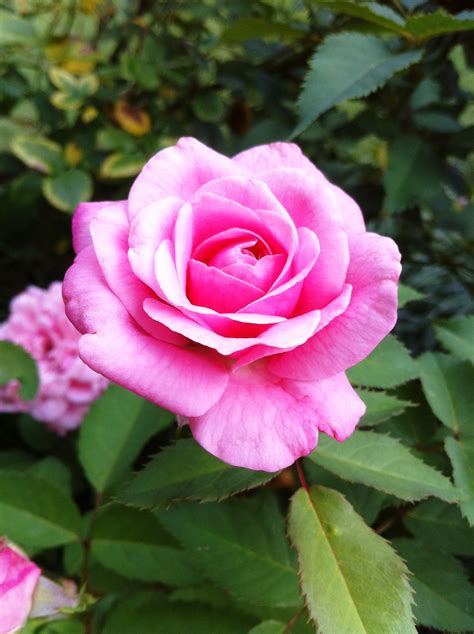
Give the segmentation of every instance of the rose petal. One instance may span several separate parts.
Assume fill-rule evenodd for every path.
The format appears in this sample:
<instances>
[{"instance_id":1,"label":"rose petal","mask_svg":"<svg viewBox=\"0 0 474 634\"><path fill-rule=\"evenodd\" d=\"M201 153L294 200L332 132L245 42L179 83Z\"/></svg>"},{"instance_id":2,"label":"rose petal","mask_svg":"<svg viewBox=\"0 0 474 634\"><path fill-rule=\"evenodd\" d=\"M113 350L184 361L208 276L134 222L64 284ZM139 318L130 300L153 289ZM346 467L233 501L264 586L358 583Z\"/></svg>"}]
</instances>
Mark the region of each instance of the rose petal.
<instances>
[{"instance_id":1,"label":"rose petal","mask_svg":"<svg viewBox=\"0 0 474 634\"><path fill-rule=\"evenodd\" d=\"M342 214L344 227L346 231L349 235L365 232L366 229L363 215L359 206L347 193L335 185L332 185L332 191L338 201L340 209Z\"/></svg>"},{"instance_id":2,"label":"rose petal","mask_svg":"<svg viewBox=\"0 0 474 634\"><path fill-rule=\"evenodd\" d=\"M260 172L282 167L291 167L313 171L318 171L311 161L304 156L301 150L297 145L290 143L277 142L266 145L261 145L244 151L236 155L232 159L233 161L250 172L254 175L259 175Z\"/></svg>"},{"instance_id":3,"label":"rose petal","mask_svg":"<svg viewBox=\"0 0 474 634\"><path fill-rule=\"evenodd\" d=\"M78 205L73 216L72 223L73 248L76 254L81 250L91 244L92 240L89 228L91 221L101 209L108 207L118 205L121 209L128 201L118 201L116 202L96 202L82 203Z\"/></svg>"},{"instance_id":4,"label":"rose petal","mask_svg":"<svg viewBox=\"0 0 474 634\"><path fill-rule=\"evenodd\" d=\"M153 294L147 286L140 282L132 270L128 258L128 221L126 213L126 205L103 208L91 222L90 230L97 259L109 286L138 324L147 332L158 339L179 345L185 343L185 341L152 320L143 311L143 300Z\"/></svg>"},{"instance_id":5,"label":"rose petal","mask_svg":"<svg viewBox=\"0 0 474 634\"><path fill-rule=\"evenodd\" d=\"M365 406L350 386L344 375L318 382L300 382L281 380L265 371L265 367L261 363L257 368L247 367L232 374L227 387L220 400L203 416L189 418L189 423L194 437L206 450L232 465L271 472L287 467L297 459L310 453L316 446L319 428L342 437L350 433L365 410Z\"/></svg>"},{"instance_id":6,"label":"rose petal","mask_svg":"<svg viewBox=\"0 0 474 634\"><path fill-rule=\"evenodd\" d=\"M279 356L269 361L271 370L280 376L302 380L315 380L330 377L352 366L365 358L390 331L396 322L397 312L397 283L401 269L400 262L400 254L396 245L391 239L370 233L356 234L350 240L350 261L347 280L353 287L351 300L347 310L298 349Z\"/></svg>"},{"instance_id":7,"label":"rose petal","mask_svg":"<svg viewBox=\"0 0 474 634\"><path fill-rule=\"evenodd\" d=\"M348 239L343 224L338 201L332 192L332 185L320 174L310 178L303 170L286 168L263 173L260 176L269 186L272 191L289 213L296 225L311 228L316 234L321 246L321 251L318 260L305 280L299 304L299 311L324 306L338 295L345 281L349 259Z\"/></svg>"},{"instance_id":8,"label":"rose petal","mask_svg":"<svg viewBox=\"0 0 474 634\"><path fill-rule=\"evenodd\" d=\"M33 594L41 574L41 569L11 548L7 546L0 539L0 632L7 634L23 627L31 610Z\"/></svg>"},{"instance_id":9,"label":"rose petal","mask_svg":"<svg viewBox=\"0 0 474 634\"><path fill-rule=\"evenodd\" d=\"M144 309L151 318L177 333L181 334L190 340L217 351L224 356L229 356L260 344L278 349L278 351L285 350L301 344L308 340L314 333L319 321L320 311L314 311L267 327L262 333L255 337L249 336L232 337L219 335L214 331L192 319L178 309L158 300L148 299L144 303Z\"/></svg>"},{"instance_id":10,"label":"rose petal","mask_svg":"<svg viewBox=\"0 0 474 634\"><path fill-rule=\"evenodd\" d=\"M145 166L134 182L129 195L129 215L132 220L141 209L150 203L167 196L176 196L186 202L201 186L211 180L233 174L244 174L244 170L230 159L212 150L195 139L185 137L180 139L176 145L165 149L157 153Z\"/></svg>"},{"instance_id":11,"label":"rose petal","mask_svg":"<svg viewBox=\"0 0 474 634\"><path fill-rule=\"evenodd\" d=\"M218 355L209 351L191 349L175 346L146 335L133 321L125 308L108 287L92 249L88 247L78 255L75 262L66 274L63 289L68 317L82 333L87 333L81 339L79 345L80 356L91 368L117 383L135 392L165 408L182 415L201 415L219 399L228 381L228 370Z\"/></svg>"},{"instance_id":12,"label":"rose petal","mask_svg":"<svg viewBox=\"0 0 474 634\"><path fill-rule=\"evenodd\" d=\"M236 278L215 267L207 265L191 258L188 267L188 275L187 296L192 304L209 307L220 313L235 312L256 299L264 296L264 291L242 280Z\"/></svg>"}]
</instances>

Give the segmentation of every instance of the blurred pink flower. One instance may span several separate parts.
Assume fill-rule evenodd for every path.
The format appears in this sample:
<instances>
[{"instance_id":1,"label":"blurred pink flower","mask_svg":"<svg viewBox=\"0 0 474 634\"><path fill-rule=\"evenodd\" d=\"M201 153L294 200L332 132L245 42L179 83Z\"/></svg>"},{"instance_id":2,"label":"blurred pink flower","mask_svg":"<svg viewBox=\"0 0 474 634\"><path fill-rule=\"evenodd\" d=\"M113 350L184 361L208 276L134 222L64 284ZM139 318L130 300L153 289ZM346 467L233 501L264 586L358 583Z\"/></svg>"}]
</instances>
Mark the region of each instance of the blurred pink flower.
<instances>
[{"instance_id":1,"label":"blurred pink flower","mask_svg":"<svg viewBox=\"0 0 474 634\"><path fill-rule=\"evenodd\" d=\"M20 400L18 382L13 381L0 389L0 412L14 412L19 411L28 413L61 435L79 426L90 405L102 392L108 384L107 380L93 371L81 361L78 355L78 346L79 334L66 316L61 293L61 282L54 282L46 289L30 286L11 301L9 320L0 325L0 340L8 340L22 346L37 362L40 380L40 385L37 396L31 401Z\"/></svg>"},{"instance_id":2,"label":"blurred pink flower","mask_svg":"<svg viewBox=\"0 0 474 634\"><path fill-rule=\"evenodd\" d=\"M24 625L31 610L34 592L41 574L41 569L15 549L11 548L4 540L0 539L0 634L9 634L16 631Z\"/></svg>"}]
</instances>

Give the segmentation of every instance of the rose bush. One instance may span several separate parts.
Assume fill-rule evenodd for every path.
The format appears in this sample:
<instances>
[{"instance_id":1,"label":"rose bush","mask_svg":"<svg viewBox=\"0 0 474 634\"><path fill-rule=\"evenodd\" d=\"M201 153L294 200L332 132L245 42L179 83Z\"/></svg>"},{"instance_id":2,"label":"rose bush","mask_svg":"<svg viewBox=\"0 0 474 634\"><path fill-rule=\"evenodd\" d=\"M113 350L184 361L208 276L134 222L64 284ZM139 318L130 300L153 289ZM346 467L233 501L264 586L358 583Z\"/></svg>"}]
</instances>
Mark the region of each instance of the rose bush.
<instances>
[{"instance_id":1,"label":"rose bush","mask_svg":"<svg viewBox=\"0 0 474 634\"><path fill-rule=\"evenodd\" d=\"M8 634L15 631L24 625L31 609L34 592L41 574L40 568L16 550L10 547L4 540L0 539L0 634Z\"/></svg>"},{"instance_id":2,"label":"rose bush","mask_svg":"<svg viewBox=\"0 0 474 634\"><path fill-rule=\"evenodd\" d=\"M343 372L368 354L395 325L400 256L394 241L366 231L361 211L352 198L330 183L294 144L279 143L256 147L228 159L189 137L152 157L135 181L126 201L80 204L73 219L73 237L77 258L65 278L63 291L68 317L82 334L78 349L83 360L97 372L179 415L179 421L190 425L194 437L204 448L230 464L269 471L279 470L315 449L319 430L341 441L351 434L365 409Z\"/></svg>"},{"instance_id":3,"label":"rose bush","mask_svg":"<svg viewBox=\"0 0 474 634\"><path fill-rule=\"evenodd\" d=\"M40 385L38 395L31 401L23 401L19 395L19 385L16 380L0 388L0 412L27 412L61 435L79 426L92 401L100 395L107 385L106 379L92 371L78 356L78 346L79 334L66 317L61 292L61 282L53 282L47 290L31 286L11 300L9 320L0 325L0 340L8 340L25 348L35 360L39 371Z\"/></svg>"}]
</instances>

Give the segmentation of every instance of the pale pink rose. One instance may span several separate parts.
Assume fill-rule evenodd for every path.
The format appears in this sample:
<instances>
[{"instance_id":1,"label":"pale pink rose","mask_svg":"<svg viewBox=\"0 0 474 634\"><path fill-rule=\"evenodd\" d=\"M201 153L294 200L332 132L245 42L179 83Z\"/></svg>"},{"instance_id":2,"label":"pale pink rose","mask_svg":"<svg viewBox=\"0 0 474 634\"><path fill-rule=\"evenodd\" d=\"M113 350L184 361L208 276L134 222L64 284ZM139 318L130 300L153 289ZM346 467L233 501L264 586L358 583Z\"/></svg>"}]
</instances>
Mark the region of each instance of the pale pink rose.
<instances>
[{"instance_id":1,"label":"pale pink rose","mask_svg":"<svg viewBox=\"0 0 474 634\"><path fill-rule=\"evenodd\" d=\"M343 372L369 354L395 324L400 255L394 241L366 231L360 209L350 197L327 180L294 144L278 143L254 148L228 159L191 138L183 138L177 145L160 152L146 164L125 201L80 204L72 224L77 259L66 275L63 290L69 318L83 334L78 348L84 361L103 375L179 415L179 421L189 423L194 437L204 448L230 464L269 471L280 469L315 449L319 430L342 441L352 433L365 408Z\"/></svg>"},{"instance_id":2,"label":"pale pink rose","mask_svg":"<svg viewBox=\"0 0 474 634\"><path fill-rule=\"evenodd\" d=\"M24 625L31 610L34 592L41 574L40 568L30 561L26 557L9 546L4 540L0 539L0 634L8 634L17 630Z\"/></svg>"},{"instance_id":3,"label":"pale pink rose","mask_svg":"<svg viewBox=\"0 0 474 634\"><path fill-rule=\"evenodd\" d=\"M91 403L102 393L108 382L82 362L78 354L78 343L80 335L67 318L65 312L60 282L53 282L47 290L31 286L11 301L9 319L0 326L0 340L7 340L20 345L36 360L39 372L40 384L37 396L32 401L22 401L19 395L19 383L14 381L0 388L0 412L27 412L37 419L44 422L56 432L62 434L79 426Z\"/></svg>"}]
</instances>

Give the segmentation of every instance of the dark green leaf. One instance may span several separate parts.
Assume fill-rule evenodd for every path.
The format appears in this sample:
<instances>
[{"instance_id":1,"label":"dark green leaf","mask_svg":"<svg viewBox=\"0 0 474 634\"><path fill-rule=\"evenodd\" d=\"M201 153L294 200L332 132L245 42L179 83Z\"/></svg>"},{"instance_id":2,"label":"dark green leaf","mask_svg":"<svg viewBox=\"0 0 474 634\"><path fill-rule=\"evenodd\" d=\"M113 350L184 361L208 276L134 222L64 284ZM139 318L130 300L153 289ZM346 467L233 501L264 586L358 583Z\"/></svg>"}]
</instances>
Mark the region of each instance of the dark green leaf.
<instances>
[{"instance_id":1,"label":"dark green leaf","mask_svg":"<svg viewBox=\"0 0 474 634\"><path fill-rule=\"evenodd\" d=\"M349 99L364 97L382 86L397 72L420 60L423 51L414 50L401 53L393 53L383 41L373 36L354 33L343 33L328 36L310 61L310 66L298 104L299 122L292 136L296 136L300 133L323 113L335 105Z\"/></svg>"},{"instance_id":2,"label":"dark green leaf","mask_svg":"<svg viewBox=\"0 0 474 634\"><path fill-rule=\"evenodd\" d=\"M404 307L407 303L418 300L423 298L424 296L416 290L408 286L403 284L399 284L398 289L399 308Z\"/></svg>"},{"instance_id":3,"label":"dark green leaf","mask_svg":"<svg viewBox=\"0 0 474 634\"><path fill-rule=\"evenodd\" d=\"M357 385L369 387L386 388L390 388L400 385L417 377L419 372L416 364L405 347L392 335L388 335L375 349L366 359L349 370L347 374L351 382Z\"/></svg>"},{"instance_id":4,"label":"dark green leaf","mask_svg":"<svg viewBox=\"0 0 474 634\"><path fill-rule=\"evenodd\" d=\"M77 509L72 500L57 487L30 473L22 473L5 471L0 474L0 534L5 535L23 547L39 550L72 542L78 539L80 532L80 517Z\"/></svg>"},{"instance_id":5,"label":"dark green leaf","mask_svg":"<svg viewBox=\"0 0 474 634\"><path fill-rule=\"evenodd\" d=\"M454 557L429 547L422 543L414 540L398 539L393 542L394 547L406 561L412 575L410 582L415 592L413 610L418 623L427 627L450 632L469 631L474 631L474 590L462 566Z\"/></svg>"},{"instance_id":6,"label":"dark green leaf","mask_svg":"<svg viewBox=\"0 0 474 634\"><path fill-rule=\"evenodd\" d=\"M440 353L426 353L417 359L420 370L420 376L424 393L435 415L448 427L457 433L463 432L468 435L474 435L474 391L472 387L474 383L474 367L469 362L461 362Z\"/></svg>"},{"instance_id":7,"label":"dark green leaf","mask_svg":"<svg viewBox=\"0 0 474 634\"><path fill-rule=\"evenodd\" d=\"M98 491L102 492L117 480L135 458L146 441L155 433L163 429L171 422L173 415L146 401L134 394L116 385L111 385L101 397L93 403L81 426L79 442L79 457L89 480Z\"/></svg>"},{"instance_id":8,"label":"dark green leaf","mask_svg":"<svg viewBox=\"0 0 474 634\"><path fill-rule=\"evenodd\" d=\"M240 18L225 29L221 36L223 42L243 42L250 39L261 38L277 39L279 41L293 41L300 38L305 35L305 31L300 30L283 23L279 23L256 17L245 16Z\"/></svg>"},{"instance_id":9,"label":"dark green leaf","mask_svg":"<svg viewBox=\"0 0 474 634\"><path fill-rule=\"evenodd\" d=\"M431 547L437 548L453 554L474 556L474 529L469 527L456 506L445 504L437 500L429 500L418 505L404 516L404 523L411 533Z\"/></svg>"},{"instance_id":10,"label":"dark green leaf","mask_svg":"<svg viewBox=\"0 0 474 634\"><path fill-rule=\"evenodd\" d=\"M376 2L362 2L351 0L310 0L315 4L330 10L335 13L347 15L369 22L390 31L403 35L409 35L404 26L404 22L403 18L389 7L380 4Z\"/></svg>"},{"instance_id":11,"label":"dark green leaf","mask_svg":"<svg viewBox=\"0 0 474 634\"><path fill-rule=\"evenodd\" d=\"M380 391L375 391L359 389L356 391L367 406L367 411L360 421L359 426L374 426L394 416L401 414L406 408L415 405L409 401L402 400L390 394Z\"/></svg>"},{"instance_id":12,"label":"dark green leaf","mask_svg":"<svg viewBox=\"0 0 474 634\"><path fill-rule=\"evenodd\" d=\"M235 499L217 503L202 504L189 502L174 506L167 511L159 511L159 517L164 525L191 553L206 575L221 587L227 590L236 598L252 604L280 607L291 607L300 605L297 575L289 546L285 538L285 527L274 496L255 496L251 499Z\"/></svg>"},{"instance_id":13,"label":"dark green leaf","mask_svg":"<svg viewBox=\"0 0 474 634\"><path fill-rule=\"evenodd\" d=\"M93 187L92 179L88 173L78 169L73 169L57 176L46 178L43 182L43 192L48 201L56 208L62 211L73 212L79 203L87 201L92 197Z\"/></svg>"},{"instance_id":14,"label":"dark green leaf","mask_svg":"<svg viewBox=\"0 0 474 634\"><path fill-rule=\"evenodd\" d=\"M197 604L166 603L164 595L154 592L149 592L129 596L121 600L111 609L101 634L223 634L244 634L252 625L252 619L238 613L228 610L222 611Z\"/></svg>"},{"instance_id":15,"label":"dark green leaf","mask_svg":"<svg viewBox=\"0 0 474 634\"><path fill-rule=\"evenodd\" d=\"M418 39L428 39L442 34L459 32L474 29L474 11L466 11L457 15L450 14L441 9L427 14L422 13L411 16L407 19L406 28L412 35Z\"/></svg>"},{"instance_id":16,"label":"dark green leaf","mask_svg":"<svg viewBox=\"0 0 474 634\"><path fill-rule=\"evenodd\" d=\"M455 319L435 325L434 328L438 339L447 350L462 360L469 360L474 364L474 316L468 316Z\"/></svg>"},{"instance_id":17,"label":"dark green leaf","mask_svg":"<svg viewBox=\"0 0 474 634\"><path fill-rule=\"evenodd\" d=\"M233 467L221 461L204 450L192 439L180 440L174 445L164 449L140 472L120 496L121 501L144 507L155 508L169 505L173 501L185 499L193 499L209 501L221 499L265 483L272 479L276 474Z\"/></svg>"},{"instance_id":18,"label":"dark green leaf","mask_svg":"<svg viewBox=\"0 0 474 634\"><path fill-rule=\"evenodd\" d=\"M175 543L164 531L156 518L149 512L117 505L113 505L102 508L93 525L91 551L95 558L103 565L126 577L150 583L158 582L173 586L188 585L202 582L202 577L193 566L189 556L177 548Z\"/></svg>"},{"instance_id":19,"label":"dark green leaf","mask_svg":"<svg viewBox=\"0 0 474 634\"><path fill-rule=\"evenodd\" d=\"M469 438L460 438L458 441L453 438L447 438L445 442L445 448L453 467L453 477L457 487L462 493L465 498L461 500L460 507L463 514L472 526L474 526L474 436Z\"/></svg>"},{"instance_id":20,"label":"dark green leaf","mask_svg":"<svg viewBox=\"0 0 474 634\"><path fill-rule=\"evenodd\" d=\"M324 435L320 436L318 446L308 458L326 469L347 480L364 484L409 501L413 501L432 495L450 502L459 499L460 493L447 478L412 454L409 449L394 438L368 431L357 431L342 444Z\"/></svg>"},{"instance_id":21,"label":"dark green leaf","mask_svg":"<svg viewBox=\"0 0 474 634\"><path fill-rule=\"evenodd\" d=\"M12 380L19 380L21 385L19 393L20 397L26 400L30 400L34 398L37 392L39 384L39 376L35 361L22 347L8 341L0 341L0 386L6 384Z\"/></svg>"},{"instance_id":22,"label":"dark green leaf","mask_svg":"<svg viewBox=\"0 0 474 634\"><path fill-rule=\"evenodd\" d=\"M416 633L411 611L412 598L405 565L385 540L372 531L355 512L342 495L333 490L314 486L308 491L301 489L292 497L289 519L289 534L298 552L301 584L310 615L320 629L329 634L347 632L353 634L369 634L387 631L387 623L391 632Z\"/></svg>"}]
</instances>

